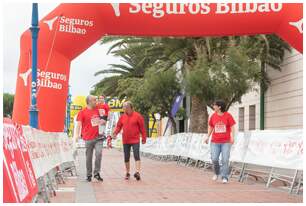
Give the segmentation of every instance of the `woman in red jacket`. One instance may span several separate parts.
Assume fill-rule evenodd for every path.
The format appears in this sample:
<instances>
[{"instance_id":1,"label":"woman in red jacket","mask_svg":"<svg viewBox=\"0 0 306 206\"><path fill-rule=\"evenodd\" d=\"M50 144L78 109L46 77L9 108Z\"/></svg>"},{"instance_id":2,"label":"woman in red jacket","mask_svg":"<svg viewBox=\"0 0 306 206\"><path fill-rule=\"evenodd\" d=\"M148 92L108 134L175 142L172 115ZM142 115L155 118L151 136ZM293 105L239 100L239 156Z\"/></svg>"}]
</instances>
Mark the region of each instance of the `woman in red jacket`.
<instances>
[{"instance_id":1,"label":"woman in red jacket","mask_svg":"<svg viewBox=\"0 0 306 206\"><path fill-rule=\"evenodd\" d=\"M127 181L130 177L130 161L129 163L130 156L130 152L132 146L133 152L136 163L136 172L134 176L136 180L140 180L140 156L139 152L140 146L140 133L142 137L142 144L146 144L146 130L144 126L144 119L140 113L133 111L133 106L131 102L127 100L123 105L124 114L120 117L114 132L114 139L121 130L123 130L122 140L123 144L124 158L126 170L126 174L125 178Z\"/></svg>"}]
</instances>

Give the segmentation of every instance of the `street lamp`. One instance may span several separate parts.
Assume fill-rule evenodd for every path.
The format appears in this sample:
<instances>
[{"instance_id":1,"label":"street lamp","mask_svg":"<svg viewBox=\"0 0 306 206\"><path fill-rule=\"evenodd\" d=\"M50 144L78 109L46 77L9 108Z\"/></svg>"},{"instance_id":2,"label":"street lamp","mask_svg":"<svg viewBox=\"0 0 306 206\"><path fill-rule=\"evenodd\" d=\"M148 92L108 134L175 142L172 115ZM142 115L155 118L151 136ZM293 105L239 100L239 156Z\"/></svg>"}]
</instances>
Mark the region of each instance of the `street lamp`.
<instances>
[{"instance_id":1,"label":"street lamp","mask_svg":"<svg viewBox=\"0 0 306 206\"><path fill-rule=\"evenodd\" d=\"M31 93L31 103L29 111L30 115L30 126L34 128L38 128L38 119L37 98L37 42L39 30L38 19L38 4L33 2L32 7L32 23L30 28L32 36L32 72Z\"/></svg>"}]
</instances>

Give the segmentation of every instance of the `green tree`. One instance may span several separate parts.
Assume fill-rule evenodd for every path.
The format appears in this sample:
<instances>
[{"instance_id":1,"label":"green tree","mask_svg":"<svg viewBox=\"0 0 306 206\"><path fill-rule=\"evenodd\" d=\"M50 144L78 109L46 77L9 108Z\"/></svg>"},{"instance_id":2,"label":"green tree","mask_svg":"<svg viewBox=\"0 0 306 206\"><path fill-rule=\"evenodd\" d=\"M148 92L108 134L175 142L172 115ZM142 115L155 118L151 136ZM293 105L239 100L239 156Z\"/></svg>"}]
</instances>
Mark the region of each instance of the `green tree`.
<instances>
[{"instance_id":1,"label":"green tree","mask_svg":"<svg viewBox=\"0 0 306 206\"><path fill-rule=\"evenodd\" d=\"M12 116L13 109L14 99L14 95L8 93L4 93L3 96L3 116L5 117Z\"/></svg>"},{"instance_id":2,"label":"green tree","mask_svg":"<svg viewBox=\"0 0 306 206\"><path fill-rule=\"evenodd\" d=\"M156 72L156 68L152 68L146 72L143 88L145 96L146 96L147 102L150 102L150 112L152 115L158 113L160 114L161 118L168 117L171 122L173 131L175 133L177 132L176 127L176 123L174 119L171 115L171 110L173 102L176 96L180 93L181 89L180 84L176 75L176 70L172 69L161 72Z\"/></svg>"},{"instance_id":3,"label":"green tree","mask_svg":"<svg viewBox=\"0 0 306 206\"><path fill-rule=\"evenodd\" d=\"M228 110L233 103L241 101L241 97L253 88L256 83L260 80L260 69L259 62L255 60L251 61L242 47L229 47L225 54L219 55L214 57L211 62L207 62L205 55L202 50L198 50L198 57L193 66L193 68L186 77L186 88L191 94L198 97L205 108L210 107L214 100L219 99L224 99L227 105L226 110Z\"/></svg>"}]
</instances>

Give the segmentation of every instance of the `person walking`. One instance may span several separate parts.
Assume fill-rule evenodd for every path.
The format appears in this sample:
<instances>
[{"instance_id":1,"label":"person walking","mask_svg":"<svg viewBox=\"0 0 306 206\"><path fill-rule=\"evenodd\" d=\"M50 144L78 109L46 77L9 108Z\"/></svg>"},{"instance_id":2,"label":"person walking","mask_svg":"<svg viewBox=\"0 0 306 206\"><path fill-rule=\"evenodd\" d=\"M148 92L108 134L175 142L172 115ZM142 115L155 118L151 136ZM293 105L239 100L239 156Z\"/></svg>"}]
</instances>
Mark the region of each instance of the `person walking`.
<instances>
[{"instance_id":1,"label":"person walking","mask_svg":"<svg viewBox=\"0 0 306 206\"><path fill-rule=\"evenodd\" d=\"M124 160L126 169L126 173L125 178L127 181L130 177L130 153L131 147L133 150L134 157L136 164L136 171L134 176L138 181L141 179L140 174L140 133L142 138L142 144L146 144L146 130L144 126L144 118L138 112L134 111L132 103L128 101L123 104L124 114L120 117L115 129L113 136L116 138L119 132L123 129L122 142L123 142Z\"/></svg>"},{"instance_id":2,"label":"person walking","mask_svg":"<svg viewBox=\"0 0 306 206\"><path fill-rule=\"evenodd\" d=\"M107 121L100 119L99 112L96 106L96 97L91 95L86 97L86 102L87 106L77 114L77 121L75 138L81 138L85 141L86 155L86 159L87 181L91 183L92 177L92 167L93 153L95 149L94 178L99 181L103 182L103 178L100 175L101 163L102 157L103 139L99 137L99 133L98 131L99 125L105 124Z\"/></svg>"},{"instance_id":3,"label":"person walking","mask_svg":"<svg viewBox=\"0 0 306 206\"><path fill-rule=\"evenodd\" d=\"M234 142L235 130L235 120L229 112L226 112L226 103L222 100L218 100L213 103L214 112L209 120L208 127L208 133L206 139L203 141L208 145L211 134L212 135L210 147L211 151L211 158L212 160L214 173L213 180L217 181L220 174L222 179L223 184L228 183L229 178L229 160L230 156L231 146ZM221 159L222 166L219 165L219 159L221 153Z\"/></svg>"},{"instance_id":4,"label":"person walking","mask_svg":"<svg viewBox=\"0 0 306 206\"><path fill-rule=\"evenodd\" d=\"M102 119L106 121L108 120L108 117L110 109L108 105L105 101L105 97L102 95L98 97L97 106L98 112L99 110L100 119ZM106 138L105 132L106 124L100 124L99 127L99 137L102 138Z\"/></svg>"}]
</instances>

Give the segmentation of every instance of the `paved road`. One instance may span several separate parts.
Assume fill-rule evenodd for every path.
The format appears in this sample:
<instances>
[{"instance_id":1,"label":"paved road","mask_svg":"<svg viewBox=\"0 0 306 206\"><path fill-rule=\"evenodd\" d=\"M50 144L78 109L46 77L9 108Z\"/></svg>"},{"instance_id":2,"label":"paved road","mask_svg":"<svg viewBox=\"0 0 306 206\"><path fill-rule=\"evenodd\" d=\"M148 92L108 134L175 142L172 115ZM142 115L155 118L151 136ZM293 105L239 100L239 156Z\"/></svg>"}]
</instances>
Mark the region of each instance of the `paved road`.
<instances>
[{"instance_id":1,"label":"paved road","mask_svg":"<svg viewBox=\"0 0 306 206\"><path fill-rule=\"evenodd\" d=\"M178 165L174 162L162 162L142 157L142 180L138 182L133 178L128 181L124 180L124 168L122 152L118 151L114 149L110 150L106 149L103 151L102 168L103 183L94 182L90 183L85 182L85 168L84 149L78 150L78 160L77 165L79 177L67 179L66 184L58 186L60 187L56 197L51 199L52 202L240 202L244 203L249 202L303 202L302 195L289 195L286 191L275 188L266 189L264 185L253 182L245 183L239 183L236 179L232 179L229 184L225 185L220 182L214 182L211 180L212 172ZM134 163L132 162L131 173L134 174Z\"/></svg>"}]
</instances>

